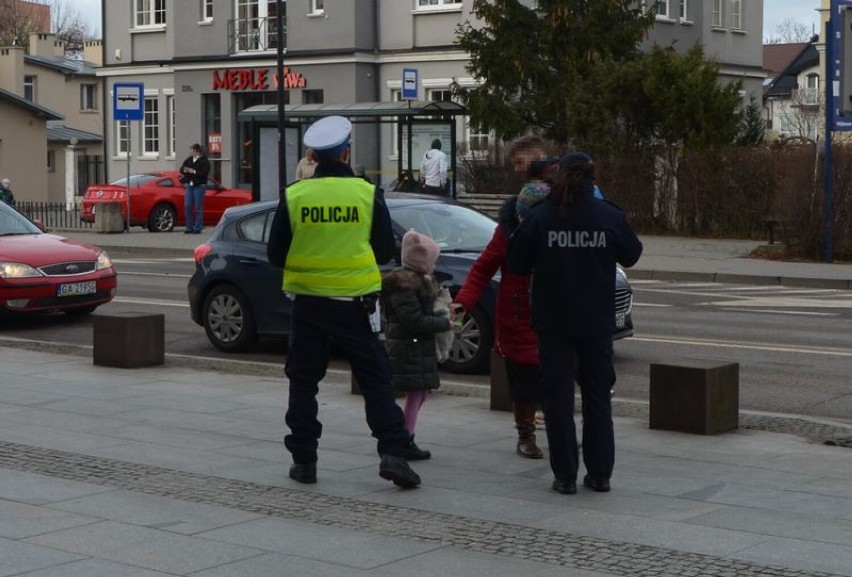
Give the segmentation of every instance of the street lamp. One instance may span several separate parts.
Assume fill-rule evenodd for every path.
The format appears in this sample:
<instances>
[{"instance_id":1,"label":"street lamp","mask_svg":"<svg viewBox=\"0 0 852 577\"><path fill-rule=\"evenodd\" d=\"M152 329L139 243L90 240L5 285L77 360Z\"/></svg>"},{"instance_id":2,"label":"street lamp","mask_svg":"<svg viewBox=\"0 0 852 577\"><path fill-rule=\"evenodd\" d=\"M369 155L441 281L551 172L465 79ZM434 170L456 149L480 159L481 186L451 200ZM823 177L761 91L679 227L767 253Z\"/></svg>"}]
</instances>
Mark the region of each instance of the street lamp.
<instances>
[{"instance_id":1,"label":"street lamp","mask_svg":"<svg viewBox=\"0 0 852 577\"><path fill-rule=\"evenodd\" d=\"M284 52L285 48L284 31L284 8L285 4L283 0L276 0L276 34L277 56L277 114L278 136L278 174L279 194L283 196L284 190L287 182L286 157L285 110L284 69Z\"/></svg>"}]
</instances>

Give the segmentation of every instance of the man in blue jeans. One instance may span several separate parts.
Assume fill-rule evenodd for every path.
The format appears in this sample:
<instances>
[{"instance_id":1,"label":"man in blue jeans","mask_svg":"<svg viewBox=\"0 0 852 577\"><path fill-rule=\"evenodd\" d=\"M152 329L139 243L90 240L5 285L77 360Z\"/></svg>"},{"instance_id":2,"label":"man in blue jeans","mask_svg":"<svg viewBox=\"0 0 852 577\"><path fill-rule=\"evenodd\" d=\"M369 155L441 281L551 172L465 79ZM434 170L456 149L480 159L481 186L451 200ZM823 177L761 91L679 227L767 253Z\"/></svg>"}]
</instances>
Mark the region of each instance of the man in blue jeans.
<instances>
[{"instance_id":1,"label":"man in blue jeans","mask_svg":"<svg viewBox=\"0 0 852 577\"><path fill-rule=\"evenodd\" d=\"M201 146L197 143L190 146L190 156L185 159L180 168L181 182L185 187L185 234L198 234L202 231L204 223L203 218L203 204L207 181L210 169L210 164L207 158L203 156Z\"/></svg>"}]
</instances>

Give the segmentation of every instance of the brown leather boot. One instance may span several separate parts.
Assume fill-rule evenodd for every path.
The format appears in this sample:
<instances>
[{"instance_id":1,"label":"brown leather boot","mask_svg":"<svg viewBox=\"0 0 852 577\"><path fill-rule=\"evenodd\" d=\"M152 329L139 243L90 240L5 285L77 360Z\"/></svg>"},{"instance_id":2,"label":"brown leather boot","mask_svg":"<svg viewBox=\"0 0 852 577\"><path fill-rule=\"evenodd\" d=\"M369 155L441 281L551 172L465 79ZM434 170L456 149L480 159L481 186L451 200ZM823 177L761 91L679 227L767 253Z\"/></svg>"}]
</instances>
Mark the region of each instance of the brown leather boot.
<instances>
[{"instance_id":1,"label":"brown leather boot","mask_svg":"<svg viewBox=\"0 0 852 577\"><path fill-rule=\"evenodd\" d=\"M514 412L516 427L518 431L518 440L516 449L517 453L523 457L533 459L543 459L543 454L536 444L535 431L535 419L536 405L532 404L514 404Z\"/></svg>"}]
</instances>

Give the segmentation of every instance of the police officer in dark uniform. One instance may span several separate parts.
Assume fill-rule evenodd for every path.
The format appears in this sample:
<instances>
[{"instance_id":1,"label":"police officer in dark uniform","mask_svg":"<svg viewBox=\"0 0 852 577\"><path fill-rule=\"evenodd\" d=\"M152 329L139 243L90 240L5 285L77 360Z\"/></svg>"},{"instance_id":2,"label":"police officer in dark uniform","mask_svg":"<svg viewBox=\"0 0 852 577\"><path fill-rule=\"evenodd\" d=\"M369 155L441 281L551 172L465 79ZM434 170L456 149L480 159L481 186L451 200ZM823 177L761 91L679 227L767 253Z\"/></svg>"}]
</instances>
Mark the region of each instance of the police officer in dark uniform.
<instances>
[{"instance_id":1,"label":"police officer in dark uniform","mask_svg":"<svg viewBox=\"0 0 852 577\"><path fill-rule=\"evenodd\" d=\"M594 163L585 153L571 153L563 157L549 196L532 208L511 239L508 254L509 269L516 274L532 274L532 321L539 338L539 352L551 466L554 474L553 489L566 495L577 492L578 448L573 415L575 368L582 396L584 481L584 486L599 492L609 491L614 462L614 438L610 394L616 378L613 364L612 337L615 330L615 278L616 262L628 268L637 262L642 252L642 245L620 209L611 203L594 199Z\"/></svg>"},{"instance_id":2,"label":"police officer in dark uniform","mask_svg":"<svg viewBox=\"0 0 852 577\"><path fill-rule=\"evenodd\" d=\"M382 284L378 264L390 261L395 249L389 213L380 189L355 176L349 166L351 123L343 117L333 116L316 121L304 134L304 143L318 163L313 177L288 185L274 217L267 251L270 262L284 268L282 289L294 299L289 350L285 371L289 381L289 402L285 420L291 432L285 438L285 445L294 459L288 475L300 483L315 483L318 441L323 430L318 418L318 384L326 374L330 338L339 346L348 358L365 400L367 422L378 443L381 477L405 488L417 486L422 481L403 458L412 439L405 427L403 412L395 402L391 387L390 364L384 347L371 328L369 316L374 309Z\"/></svg>"}]
</instances>

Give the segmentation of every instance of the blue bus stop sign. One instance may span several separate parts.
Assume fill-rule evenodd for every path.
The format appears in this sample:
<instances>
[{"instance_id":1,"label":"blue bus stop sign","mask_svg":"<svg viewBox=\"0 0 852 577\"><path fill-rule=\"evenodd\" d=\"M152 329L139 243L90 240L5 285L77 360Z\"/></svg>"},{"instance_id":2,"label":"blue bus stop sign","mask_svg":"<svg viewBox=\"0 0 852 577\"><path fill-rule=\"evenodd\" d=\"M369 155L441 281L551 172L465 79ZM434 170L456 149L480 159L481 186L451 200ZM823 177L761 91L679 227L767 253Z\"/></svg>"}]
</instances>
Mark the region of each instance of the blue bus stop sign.
<instances>
[{"instance_id":1,"label":"blue bus stop sign","mask_svg":"<svg viewBox=\"0 0 852 577\"><path fill-rule=\"evenodd\" d=\"M407 69L403 69L402 88L402 93L401 95L403 100L417 100L418 96L418 69L405 68Z\"/></svg>"},{"instance_id":2,"label":"blue bus stop sign","mask_svg":"<svg viewBox=\"0 0 852 577\"><path fill-rule=\"evenodd\" d=\"M143 83L113 83L113 116L115 121L139 121L143 120L144 114L143 106L144 102L144 87Z\"/></svg>"}]
</instances>

